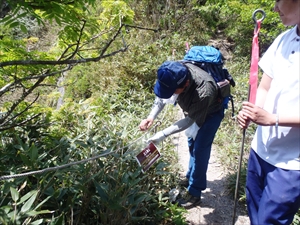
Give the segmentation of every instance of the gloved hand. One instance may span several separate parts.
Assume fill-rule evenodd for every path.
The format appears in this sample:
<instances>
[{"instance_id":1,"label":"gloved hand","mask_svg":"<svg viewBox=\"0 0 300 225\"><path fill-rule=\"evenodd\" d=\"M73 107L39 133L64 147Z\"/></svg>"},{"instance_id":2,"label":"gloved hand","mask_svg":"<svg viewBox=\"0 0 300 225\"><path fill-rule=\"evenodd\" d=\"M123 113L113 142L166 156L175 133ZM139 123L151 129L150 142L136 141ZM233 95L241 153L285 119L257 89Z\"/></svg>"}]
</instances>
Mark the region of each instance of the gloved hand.
<instances>
[{"instance_id":1,"label":"gloved hand","mask_svg":"<svg viewBox=\"0 0 300 225\"><path fill-rule=\"evenodd\" d=\"M158 132L153 136L147 140L147 143L150 143L151 142L155 144L156 145L158 144L166 138L166 137L163 132L164 131L160 131Z\"/></svg>"}]
</instances>

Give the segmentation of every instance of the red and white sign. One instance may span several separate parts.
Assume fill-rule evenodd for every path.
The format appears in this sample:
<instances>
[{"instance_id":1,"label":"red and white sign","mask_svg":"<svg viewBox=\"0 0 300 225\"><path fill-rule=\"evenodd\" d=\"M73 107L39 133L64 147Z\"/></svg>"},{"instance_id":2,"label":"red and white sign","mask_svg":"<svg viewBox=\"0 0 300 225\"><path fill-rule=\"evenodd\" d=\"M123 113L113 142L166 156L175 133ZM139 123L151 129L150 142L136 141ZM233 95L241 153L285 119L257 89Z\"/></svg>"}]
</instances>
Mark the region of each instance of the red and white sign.
<instances>
[{"instance_id":1,"label":"red and white sign","mask_svg":"<svg viewBox=\"0 0 300 225\"><path fill-rule=\"evenodd\" d=\"M143 173L147 171L160 157L161 156L160 153L154 144L152 142L144 149L135 157L141 167L142 167L142 171Z\"/></svg>"}]
</instances>

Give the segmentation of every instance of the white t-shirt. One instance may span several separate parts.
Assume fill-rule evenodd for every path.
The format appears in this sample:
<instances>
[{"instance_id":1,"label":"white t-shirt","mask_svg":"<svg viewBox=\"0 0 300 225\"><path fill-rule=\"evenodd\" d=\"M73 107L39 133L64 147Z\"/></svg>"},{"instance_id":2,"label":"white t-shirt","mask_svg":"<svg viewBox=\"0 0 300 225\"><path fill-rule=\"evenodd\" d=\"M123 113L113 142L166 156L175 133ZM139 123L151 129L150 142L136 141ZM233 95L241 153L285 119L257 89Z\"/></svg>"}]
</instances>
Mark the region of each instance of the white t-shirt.
<instances>
[{"instance_id":1,"label":"white t-shirt","mask_svg":"<svg viewBox=\"0 0 300 225\"><path fill-rule=\"evenodd\" d=\"M273 79L263 108L270 113L279 115L300 115L300 85L299 81L300 73L300 38L296 32L297 27L295 27L278 36L261 59L259 63L260 68L269 76ZM251 146L254 151L256 151L259 156L267 162L277 167L290 170L300 170L300 127L292 127L278 126L277 130L275 126L258 126L253 140Z\"/></svg>"}]
</instances>

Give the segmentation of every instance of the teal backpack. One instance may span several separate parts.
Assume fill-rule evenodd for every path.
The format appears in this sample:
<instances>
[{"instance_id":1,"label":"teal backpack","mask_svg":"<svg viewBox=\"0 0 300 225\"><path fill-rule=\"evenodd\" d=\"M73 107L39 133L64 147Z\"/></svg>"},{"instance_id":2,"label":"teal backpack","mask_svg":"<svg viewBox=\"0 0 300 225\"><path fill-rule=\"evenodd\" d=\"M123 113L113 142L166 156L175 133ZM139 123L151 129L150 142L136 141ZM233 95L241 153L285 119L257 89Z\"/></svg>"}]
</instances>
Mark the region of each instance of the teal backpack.
<instances>
[{"instance_id":1,"label":"teal backpack","mask_svg":"<svg viewBox=\"0 0 300 225\"><path fill-rule=\"evenodd\" d=\"M188 63L192 63L192 64L197 66L205 71L213 77L217 84L219 88L219 97L224 100L226 107L229 100L232 104L232 116L234 116L234 109L233 96L231 95L231 91L230 86L235 87L235 82L233 78L228 71L224 66L223 57L220 51L216 48L212 46L193 46L187 51L184 57L180 62L184 64Z\"/></svg>"}]
</instances>

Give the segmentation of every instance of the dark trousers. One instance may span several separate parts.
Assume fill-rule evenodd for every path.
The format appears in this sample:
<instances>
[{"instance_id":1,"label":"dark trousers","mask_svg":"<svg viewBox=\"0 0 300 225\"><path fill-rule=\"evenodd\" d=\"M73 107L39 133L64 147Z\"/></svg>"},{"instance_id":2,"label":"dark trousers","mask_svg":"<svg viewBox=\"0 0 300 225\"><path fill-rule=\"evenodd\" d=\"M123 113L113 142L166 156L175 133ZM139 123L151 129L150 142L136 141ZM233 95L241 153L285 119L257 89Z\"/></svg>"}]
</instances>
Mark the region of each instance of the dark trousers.
<instances>
[{"instance_id":1,"label":"dark trousers","mask_svg":"<svg viewBox=\"0 0 300 225\"><path fill-rule=\"evenodd\" d=\"M251 149L248 163L248 167L246 187L247 204L251 225L291 225L294 216L300 207L300 170L286 170L273 166L262 159Z\"/></svg>"},{"instance_id":2,"label":"dark trousers","mask_svg":"<svg viewBox=\"0 0 300 225\"><path fill-rule=\"evenodd\" d=\"M206 174L211 151L212 144L216 133L224 116L224 109L219 111L208 116L206 120L199 130L195 139L189 138L188 139L189 152L190 154L189 167L186 176L189 180L189 184L188 189L189 193L194 196L199 197L201 196L201 191L206 189L207 182L206 179Z\"/></svg>"}]
</instances>

